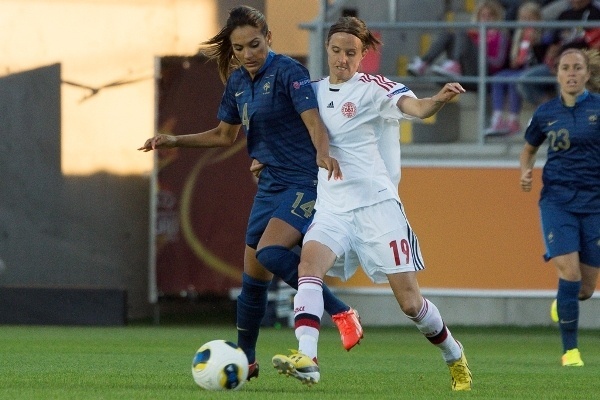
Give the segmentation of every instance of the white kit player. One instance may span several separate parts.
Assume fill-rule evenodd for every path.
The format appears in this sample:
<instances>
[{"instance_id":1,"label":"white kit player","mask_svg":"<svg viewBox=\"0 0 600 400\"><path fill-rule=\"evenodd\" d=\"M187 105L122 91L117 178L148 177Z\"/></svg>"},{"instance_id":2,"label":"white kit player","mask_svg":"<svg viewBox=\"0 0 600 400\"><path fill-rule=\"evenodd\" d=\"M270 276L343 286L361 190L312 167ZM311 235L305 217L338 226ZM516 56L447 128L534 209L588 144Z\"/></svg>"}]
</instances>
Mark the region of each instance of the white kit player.
<instances>
[{"instance_id":1,"label":"white kit player","mask_svg":"<svg viewBox=\"0 0 600 400\"><path fill-rule=\"evenodd\" d=\"M435 96L419 99L405 86L382 77L357 72L361 61L369 48L376 49L380 42L357 17L342 17L330 28L326 42L330 76L314 83L321 116L329 132L330 155L338 160L344 178L328 180L326 171L319 169L315 217L304 238L300 264L298 292L294 298L295 333L299 343L298 350L289 355L275 355L272 364L281 373L292 376L309 385L319 382L320 372L317 360L317 347L323 307L322 286L325 274L339 277L343 280L349 279L360 265L374 283L389 283L402 311L428 340L439 348L449 368L452 390L471 390L472 376L461 344L455 340L443 321L437 307L421 295L415 272L424 268L418 241L408 222L398 195L399 165L398 121L403 118L427 118L441 109L445 103L464 91L459 83L447 83Z\"/></svg>"}]
</instances>

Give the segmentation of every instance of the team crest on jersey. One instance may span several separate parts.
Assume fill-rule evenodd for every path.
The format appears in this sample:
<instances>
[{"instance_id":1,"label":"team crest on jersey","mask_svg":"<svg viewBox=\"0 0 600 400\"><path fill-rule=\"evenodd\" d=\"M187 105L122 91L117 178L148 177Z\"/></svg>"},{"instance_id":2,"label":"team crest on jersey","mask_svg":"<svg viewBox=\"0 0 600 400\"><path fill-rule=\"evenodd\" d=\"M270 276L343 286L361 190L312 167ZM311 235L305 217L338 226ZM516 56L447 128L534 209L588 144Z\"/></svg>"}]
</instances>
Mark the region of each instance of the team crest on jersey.
<instances>
[{"instance_id":1,"label":"team crest on jersey","mask_svg":"<svg viewBox=\"0 0 600 400\"><path fill-rule=\"evenodd\" d=\"M271 87L271 83L270 82L266 82L263 86L263 94L269 94L270 92Z\"/></svg>"},{"instance_id":2,"label":"team crest on jersey","mask_svg":"<svg viewBox=\"0 0 600 400\"><path fill-rule=\"evenodd\" d=\"M589 123L592 124L596 124L598 121L598 116L594 114L595 115L590 115L588 118Z\"/></svg>"},{"instance_id":3,"label":"team crest on jersey","mask_svg":"<svg viewBox=\"0 0 600 400\"><path fill-rule=\"evenodd\" d=\"M355 116L357 112L357 108L355 104L351 102L347 102L342 105L341 110L343 115L349 118L351 118Z\"/></svg>"}]
</instances>

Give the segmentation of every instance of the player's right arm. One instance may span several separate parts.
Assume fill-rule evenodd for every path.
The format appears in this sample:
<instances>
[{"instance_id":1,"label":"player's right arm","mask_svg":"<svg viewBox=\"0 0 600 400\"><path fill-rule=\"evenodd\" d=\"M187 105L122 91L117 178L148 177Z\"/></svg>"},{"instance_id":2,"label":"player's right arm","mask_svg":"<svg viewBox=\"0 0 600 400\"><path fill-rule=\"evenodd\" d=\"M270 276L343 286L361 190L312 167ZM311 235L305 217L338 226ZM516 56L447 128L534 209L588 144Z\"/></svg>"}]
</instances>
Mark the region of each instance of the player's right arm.
<instances>
[{"instance_id":1,"label":"player's right arm","mask_svg":"<svg viewBox=\"0 0 600 400\"><path fill-rule=\"evenodd\" d=\"M520 184L522 191L527 192L531 191L532 187L532 172L535 161L537 151L539 147L534 146L526 142L520 155L520 167L521 173Z\"/></svg>"},{"instance_id":2,"label":"player's right arm","mask_svg":"<svg viewBox=\"0 0 600 400\"><path fill-rule=\"evenodd\" d=\"M160 134L146 140L143 146L137 149L145 152L161 148L186 147L226 147L230 146L235 142L241 126L240 124L232 125L221 120L218 126L207 131L193 134L183 135L174 135Z\"/></svg>"}]
</instances>

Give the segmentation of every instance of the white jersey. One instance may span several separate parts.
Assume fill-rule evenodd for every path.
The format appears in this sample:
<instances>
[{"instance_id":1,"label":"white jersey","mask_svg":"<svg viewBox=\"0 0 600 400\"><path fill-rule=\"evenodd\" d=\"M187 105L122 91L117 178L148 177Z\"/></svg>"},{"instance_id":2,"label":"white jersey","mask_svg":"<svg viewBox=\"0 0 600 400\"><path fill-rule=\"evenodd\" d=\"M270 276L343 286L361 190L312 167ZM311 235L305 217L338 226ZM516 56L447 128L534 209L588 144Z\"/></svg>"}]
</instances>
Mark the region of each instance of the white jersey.
<instances>
[{"instance_id":1,"label":"white jersey","mask_svg":"<svg viewBox=\"0 0 600 400\"><path fill-rule=\"evenodd\" d=\"M401 177L401 161L400 138L399 120L385 120L383 129L378 142L379 151L382 157L391 180L398 188Z\"/></svg>"},{"instance_id":2,"label":"white jersey","mask_svg":"<svg viewBox=\"0 0 600 400\"><path fill-rule=\"evenodd\" d=\"M412 91L402 84L391 81L383 77L360 73L356 73L349 81L338 85L330 84L328 77L313 83L319 105L319 111L329 133L330 155L338 160L343 176L342 180L327 179L327 171L319 168L317 192L316 210L325 209L336 212L343 212L378 203L390 199L399 200L398 192L400 153L398 137L398 121L403 118L413 118L399 111L396 103L401 96L416 97ZM381 144L383 151L379 150L378 144Z\"/></svg>"}]
</instances>

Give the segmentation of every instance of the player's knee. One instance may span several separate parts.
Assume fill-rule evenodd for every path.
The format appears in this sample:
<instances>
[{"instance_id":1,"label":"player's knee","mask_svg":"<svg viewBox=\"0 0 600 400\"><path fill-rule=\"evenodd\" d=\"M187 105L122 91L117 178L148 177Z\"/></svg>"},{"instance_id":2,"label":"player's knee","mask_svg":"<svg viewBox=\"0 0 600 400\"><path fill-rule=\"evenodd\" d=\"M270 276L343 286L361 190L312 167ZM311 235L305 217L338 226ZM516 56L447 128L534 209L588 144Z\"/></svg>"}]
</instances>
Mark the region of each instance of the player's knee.
<instances>
[{"instance_id":1,"label":"player's knee","mask_svg":"<svg viewBox=\"0 0 600 400\"><path fill-rule=\"evenodd\" d=\"M301 260L298 267L298 272L300 276L315 276L320 277L324 274L316 263L312 262L309 262L305 260Z\"/></svg>"},{"instance_id":2,"label":"player's knee","mask_svg":"<svg viewBox=\"0 0 600 400\"><path fill-rule=\"evenodd\" d=\"M289 250L283 246L276 245L264 247L256 252L256 257L259 262L266 268L272 272L272 266L277 265L279 261Z\"/></svg>"},{"instance_id":3,"label":"player's knee","mask_svg":"<svg viewBox=\"0 0 600 400\"><path fill-rule=\"evenodd\" d=\"M419 313L421 310L421 305L419 304L415 301L406 301L406 300L402 302L398 301L400 307L402 311L407 317L412 318L416 317Z\"/></svg>"},{"instance_id":4,"label":"player's knee","mask_svg":"<svg viewBox=\"0 0 600 400\"><path fill-rule=\"evenodd\" d=\"M285 260L291 251L285 246L274 245L272 246L268 246L261 249L256 252L256 258L267 270L287 281L291 268Z\"/></svg>"}]
</instances>

